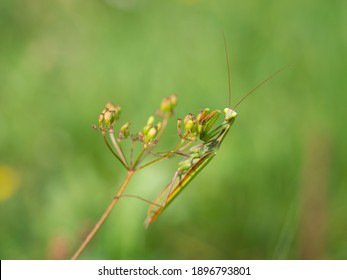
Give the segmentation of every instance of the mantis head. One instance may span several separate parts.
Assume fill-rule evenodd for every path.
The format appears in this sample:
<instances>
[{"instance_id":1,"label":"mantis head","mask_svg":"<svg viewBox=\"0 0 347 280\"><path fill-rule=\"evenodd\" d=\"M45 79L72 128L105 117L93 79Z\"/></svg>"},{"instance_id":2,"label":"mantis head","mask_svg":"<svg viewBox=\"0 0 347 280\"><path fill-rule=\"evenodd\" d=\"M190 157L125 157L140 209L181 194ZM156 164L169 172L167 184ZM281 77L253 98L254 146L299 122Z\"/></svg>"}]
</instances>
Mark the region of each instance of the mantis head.
<instances>
[{"instance_id":1,"label":"mantis head","mask_svg":"<svg viewBox=\"0 0 347 280\"><path fill-rule=\"evenodd\" d=\"M225 108L224 110L225 118L224 116L225 121L229 121L235 118L236 118L237 114L234 110L229 108Z\"/></svg>"}]
</instances>

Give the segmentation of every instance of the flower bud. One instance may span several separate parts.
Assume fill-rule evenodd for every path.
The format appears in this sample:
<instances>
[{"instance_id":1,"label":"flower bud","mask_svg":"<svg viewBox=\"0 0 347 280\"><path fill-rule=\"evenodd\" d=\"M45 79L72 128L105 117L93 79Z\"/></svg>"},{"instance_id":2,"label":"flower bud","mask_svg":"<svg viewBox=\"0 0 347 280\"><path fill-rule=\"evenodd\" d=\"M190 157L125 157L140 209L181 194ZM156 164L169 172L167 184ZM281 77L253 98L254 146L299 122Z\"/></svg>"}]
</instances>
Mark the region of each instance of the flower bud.
<instances>
[{"instance_id":1,"label":"flower bud","mask_svg":"<svg viewBox=\"0 0 347 280\"><path fill-rule=\"evenodd\" d=\"M183 119L179 118L177 120L177 130L180 130L182 124L182 120Z\"/></svg>"},{"instance_id":2,"label":"flower bud","mask_svg":"<svg viewBox=\"0 0 347 280\"><path fill-rule=\"evenodd\" d=\"M152 126L154 122L155 119L154 116L150 116L148 119L147 124L147 126Z\"/></svg>"},{"instance_id":3,"label":"flower bud","mask_svg":"<svg viewBox=\"0 0 347 280\"><path fill-rule=\"evenodd\" d=\"M128 129L130 125L130 122L126 122L121 128L120 130L124 132L124 131Z\"/></svg>"},{"instance_id":4,"label":"flower bud","mask_svg":"<svg viewBox=\"0 0 347 280\"><path fill-rule=\"evenodd\" d=\"M114 118L114 120L117 120L119 118L121 110L121 107L118 105L113 104L112 102L107 102L105 106L106 110L113 112Z\"/></svg>"},{"instance_id":5,"label":"flower bud","mask_svg":"<svg viewBox=\"0 0 347 280\"><path fill-rule=\"evenodd\" d=\"M108 102L105 106L105 107L99 115L98 120L100 129L109 129L113 124L119 117L121 109L120 106L114 104L110 102Z\"/></svg>"},{"instance_id":6,"label":"flower bud","mask_svg":"<svg viewBox=\"0 0 347 280\"><path fill-rule=\"evenodd\" d=\"M130 122L126 122L122 127L121 126L120 133L124 135L125 139L126 138L129 136L130 132L129 130Z\"/></svg>"},{"instance_id":7,"label":"flower bud","mask_svg":"<svg viewBox=\"0 0 347 280\"><path fill-rule=\"evenodd\" d=\"M194 126L194 121L191 119L190 119L186 121L185 124L185 130L188 130L186 131L191 130L192 130L192 129Z\"/></svg>"},{"instance_id":8,"label":"flower bud","mask_svg":"<svg viewBox=\"0 0 347 280\"><path fill-rule=\"evenodd\" d=\"M195 131L196 129L196 119L193 114L189 114L185 117L184 121L185 129L187 131Z\"/></svg>"},{"instance_id":9,"label":"flower bud","mask_svg":"<svg viewBox=\"0 0 347 280\"><path fill-rule=\"evenodd\" d=\"M184 121L183 121L185 125L190 121L195 119L193 114L189 113L189 114L185 116Z\"/></svg>"},{"instance_id":10,"label":"flower bud","mask_svg":"<svg viewBox=\"0 0 347 280\"><path fill-rule=\"evenodd\" d=\"M98 120L99 125L102 125L102 123L104 120L104 113L100 113Z\"/></svg>"},{"instance_id":11,"label":"flower bud","mask_svg":"<svg viewBox=\"0 0 347 280\"><path fill-rule=\"evenodd\" d=\"M179 119L177 123L177 129L179 134L181 138L186 139L192 141L196 141L200 134L202 130L200 126L202 125L197 121L197 120L193 114L189 113L184 119L183 121L184 125L184 132L182 135L181 130L181 125L182 121Z\"/></svg>"},{"instance_id":12,"label":"flower bud","mask_svg":"<svg viewBox=\"0 0 347 280\"><path fill-rule=\"evenodd\" d=\"M177 96L176 95L172 95L169 97L171 102L172 107L175 107L177 104Z\"/></svg>"},{"instance_id":13,"label":"flower bud","mask_svg":"<svg viewBox=\"0 0 347 280\"><path fill-rule=\"evenodd\" d=\"M142 133L143 131L143 135L147 135L148 131L150 130L152 126L148 125L147 125L143 128Z\"/></svg>"},{"instance_id":14,"label":"flower bud","mask_svg":"<svg viewBox=\"0 0 347 280\"><path fill-rule=\"evenodd\" d=\"M159 131L160 131L162 127L162 123L160 122L159 122L156 127L159 133Z\"/></svg>"},{"instance_id":15,"label":"flower bud","mask_svg":"<svg viewBox=\"0 0 347 280\"><path fill-rule=\"evenodd\" d=\"M158 132L157 128L155 127L151 127L153 128L150 128L147 134L146 135L146 136L149 141L155 138Z\"/></svg>"},{"instance_id":16,"label":"flower bud","mask_svg":"<svg viewBox=\"0 0 347 280\"><path fill-rule=\"evenodd\" d=\"M140 141L142 141L144 137L143 133L142 132L138 132L138 136L137 136Z\"/></svg>"},{"instance_id":17,"label":"flower bud","mask_svg":"<svg viewBox=\"0 0 347 280\"><path fill-rule=\"evenodd\" d=\"M177 103L177 99L176 95L173 95L166 97L163 99L161 104L160 107L161 112L172 112L174 107L175 107Z\"/></svg>"},{"instance_id":18,"label":"flower bud","mask_svg":"<svg viewBox=\"0 0 347 280\"><path fill-rule=\"evenodd\" d=\"M111 111L106 111L104 115L104 120L106 125L111 125L113 124L115 120L114 117L114 113Z\"/></svg>"}]
</instances>

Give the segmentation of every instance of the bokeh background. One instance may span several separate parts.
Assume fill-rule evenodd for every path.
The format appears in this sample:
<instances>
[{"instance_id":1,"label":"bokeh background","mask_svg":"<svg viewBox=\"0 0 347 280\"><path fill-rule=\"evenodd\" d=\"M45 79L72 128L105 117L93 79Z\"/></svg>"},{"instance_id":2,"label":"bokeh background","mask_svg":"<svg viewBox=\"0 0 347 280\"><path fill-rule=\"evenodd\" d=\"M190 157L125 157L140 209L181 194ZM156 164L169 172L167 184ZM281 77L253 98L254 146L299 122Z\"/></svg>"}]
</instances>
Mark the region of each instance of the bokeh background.
<instances>
[{"instance_id":1,"label":"bokeh background","mask_svg":"<svg viewBox=\"0 0 347 280\"><path fill-rule=\"evenodd\" d=\"M347 176L346 127L347 3L343 1L289 0L282 1L128 0L60 0L54 1L2 0L0 7L0 259L54 259L69 258L106 208L127 173L107 149L99 133L91 128L106 102L112 101L122 106L122 121L131 121L135 131L142 128L149 115L154 113L164 96L176 93L180 101L174 116L157 150L171 149L179 140L175 127L175 119L205 107L221 109L227 106L227 72L223 39L224 32L230 53L232 97L234 103L256 85L284 65L291 66L263 86L238 107L239 116L215 158L149 229L145 230L143 225L148 205L136 199L122 199L81 258L86 259L347 259ZM130 184L127 192L153 199L173 176L178 161L171 160L150 167L138 173Z\"/></svg>"}]
</instances>

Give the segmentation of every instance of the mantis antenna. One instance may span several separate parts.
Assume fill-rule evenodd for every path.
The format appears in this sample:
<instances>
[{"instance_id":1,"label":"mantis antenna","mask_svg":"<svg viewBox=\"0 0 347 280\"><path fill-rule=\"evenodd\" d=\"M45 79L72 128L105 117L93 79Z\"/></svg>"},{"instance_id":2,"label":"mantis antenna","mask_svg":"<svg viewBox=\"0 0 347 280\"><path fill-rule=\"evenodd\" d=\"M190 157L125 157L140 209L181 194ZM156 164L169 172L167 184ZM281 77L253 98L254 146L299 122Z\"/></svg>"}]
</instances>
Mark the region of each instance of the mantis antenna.
<instances>
[{"instance_id":1,"label":"mantis antenna","mask_svg":"<svg viewBox=\"0 0 347 280\"><path fill-rule=\"evenodd\" d=\"M224 32L223 31L223 36L224 44L226 59L227 66L228 82L228 108L232 107L231 106L231 85L230 70L230 66L228 49ZM250 95L254 92L260 87L264 84L266 83L278 74L288 67L288 65L285 66L278 70L260 83L256 86L243 97L239 100L233 108L233 110L241 103Z\"/></svg>"},{"instance_id":2,"label":"mantis antenna","mask_svg":"<svg viewBox=\"0 0 347 280\"><path fill-rule=\"evenodd\" d=\"M243 97L239 100L233 108L233 110L248 97L253 93L260 87L270 80L278 74L288 67L290 66L288 65L285 66L278 70L267 78L260 83L251 90Z\"/></svg>"},{"instance_id":3,"label":"mantis antenna","mask_svg":"<svg viewBox=\"0 0 347 280\"><path fill-rule=\"evenodd\" d=\"M227 45L225 35L223 31L224 46L225 48L226 61L227 65L228 82L228 108L230 108L231 104L231 84L230 73L230 69L229 58Z\"/></svg>"}]
</instances>

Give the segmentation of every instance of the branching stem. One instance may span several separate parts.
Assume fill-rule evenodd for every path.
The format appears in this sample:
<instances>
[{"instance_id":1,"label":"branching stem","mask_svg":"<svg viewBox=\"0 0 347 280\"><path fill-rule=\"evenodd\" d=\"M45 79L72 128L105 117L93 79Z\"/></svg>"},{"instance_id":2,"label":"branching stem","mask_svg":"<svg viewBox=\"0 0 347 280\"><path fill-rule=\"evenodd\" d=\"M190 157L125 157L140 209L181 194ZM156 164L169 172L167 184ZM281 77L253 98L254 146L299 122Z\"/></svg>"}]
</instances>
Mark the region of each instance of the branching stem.
<instances>
[{"instance_id":1,"label":"branching stem","mask_svg":"<svg viewBox=\"0 0 347 280\"><path fill-rule=\"evenodd\" d=\"M103 133L103 137L104 141L109 149L112 153L121 163L128 171L129 169L127 165L126 162L123 161L117 154L118 153L115 153L110 145L107 140L106 136Z\"/></svg>"},{"instance_id":2,"label":"branching stem","mask_svg":"<svg viewBox=\"0 0 347 280\"><path fill-rule=\"evenodd\" d=\"M169 152L165 155L161 157L151 161L137 168L136 167L136 171L140 170L146 167L162 160L168 158L172 155L176 153L177 149L178 151L184 143L185 141L183 138L182 140L173 150Z\"/></svg>"}]
</instances>

